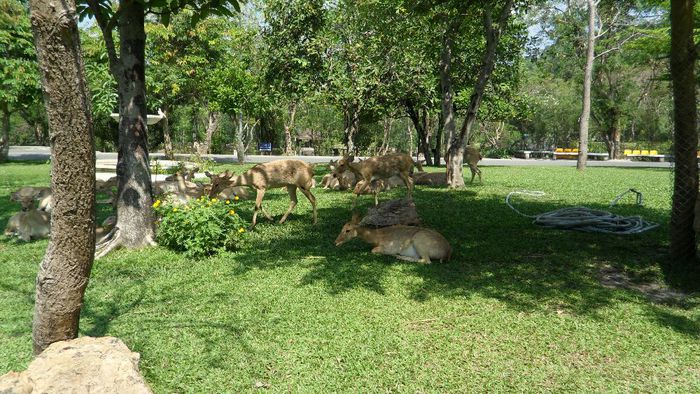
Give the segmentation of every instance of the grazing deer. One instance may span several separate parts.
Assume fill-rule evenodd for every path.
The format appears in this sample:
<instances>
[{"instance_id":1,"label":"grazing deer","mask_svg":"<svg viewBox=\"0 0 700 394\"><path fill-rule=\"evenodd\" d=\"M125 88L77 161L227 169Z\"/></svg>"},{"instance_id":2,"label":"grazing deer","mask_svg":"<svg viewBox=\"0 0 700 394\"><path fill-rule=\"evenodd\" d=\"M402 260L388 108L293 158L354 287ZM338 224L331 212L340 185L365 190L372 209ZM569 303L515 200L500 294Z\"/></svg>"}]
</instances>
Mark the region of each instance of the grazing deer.
<instances>
[{"instance_id":1,"label":"grazing deer","mask_svg":"<svg viewBox=\"0 0 700 394\"><path fill-rule=\"evenodd\" d=\"M18 235L23 241L27 242L33 239L46 238L50 232L50 214L45 211L36 210L35 201L42 194L42 190L31 187L22 187L19 191L12 193L10 199L20 203L22 207L22 211L12 216L9 220L4 232L6 236Z\"/></svg>"},{"instance_id":2,"label":"grazing deer","mask_svg":"<svg viewBox=\"0 0 700 394\"><path fill-rule=\"evenodd\" d=\"M401 225L396 225L379 228L364 227L359 225L360 221L359 215L355 214L350 222L345 224L335 241L335 245L339 246L352 239L358 237L373 245L372 253L391 255L402 260L430 264L432 258L441 261L449 261L452 251L450 244L441 234L433 230L420 227Z\"/></svg>"},{"instance_id":3,"label":"grazing deer","mask_svg":"<svg viewBox=\"0 0 700 394\"><path fill-rule=\"evenodd\" d=\"M465 158L468 165L471 171L472 176L471 183L473 183L475 177L478 173L480 183L483 183L481 174L481 170L478 167L478 163L483 157L480 152L479 149L468 145L465 149Z\"/></svg>"},{"instance_id":4,"label":"grazing deer","mask_svg":"<svg viewBox=\"0 0 700 394\"><path fill-rule=\"evenodd\" d=\"M410 156L404 153L397 153L381 156L377 156L371 157L359 163L353 163L354 156L346 156L339 160L336 168L333 174L336 178L348 170L353 172L358 180L365 180L364 187L355 190L355 197L353 201L353 208L355 207L358 195L363 193L366 188L370 187L372 181L376 179L386 180L395 175L399 176L407 187L407 197L412 197L413 183L410 174L413 169L414 163ZM378 201L376 191L375 196L375 206Z\"/></svg>"},{"instance_id":5,"label":"grazing deer","mask_svg":"<svg viewBox=\"0 0 700 394\"><path fill-rule=\"evenodd\" d=\"M287 211L280 220L280 224L284 223L290 213L296 206L298 201L296 192L299 188L310 202L313 208L313 224L317 223L317 214L316 199L310 191L313 185L313 167L303 161L291 159L284 159L256 165L247 171L237 176L227 171L215 176L211 175L212 185L209 195L213 197L228 187L235 186L248 186L256 189L256 200L252 223L253 228L256 224L257 215L260 210L270 220L274 220L262 207L262 201L267 189L273 188L286 187L290 197L290 204Z\"/></svg>"}]
</instances>

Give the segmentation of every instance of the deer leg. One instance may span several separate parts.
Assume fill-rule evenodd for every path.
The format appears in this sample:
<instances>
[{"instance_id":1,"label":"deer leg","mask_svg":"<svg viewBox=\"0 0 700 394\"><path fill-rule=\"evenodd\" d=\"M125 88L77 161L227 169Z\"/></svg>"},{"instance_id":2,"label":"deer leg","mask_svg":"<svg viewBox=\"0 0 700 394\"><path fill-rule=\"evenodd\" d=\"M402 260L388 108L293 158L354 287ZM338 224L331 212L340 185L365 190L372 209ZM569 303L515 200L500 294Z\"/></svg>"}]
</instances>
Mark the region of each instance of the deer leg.
<instances>
[{"instance_id":1,"label":"deer leg","mask_svg":"<svg viewBox=\"0 0 700 394\"><path fill-rule=\"evenodd\" d=\"M280 220L279 222L280 224L284 223L288 216L291 212L296 206L298 201L297 198L296 189L297 191L297 186L293 186L291 185L286 187L289 194L290 200L290 204L288 210Z\"/></svg>"},{"instance_id":2,"label":"deer leg","mask_svg":"<svg viewBox=\"0 0 700 394\"><path fill-rule=\"evenodd\" d=\"M272 219L262 207L262 201L265 194L265 189L255 189L257 190L256 199L253 218L252 221L252 226L250 227L255 227L257 218L258 212L262 210L263 214L269 219L272 220Z\"/></svg>"},{"instance_id":3,"label":"deer leg","mask_svg":"<svg viewBox=\"0 0 700 394\"><path fill-rule=\"evenodd\" d=\"M378 194L379 194L378 190L375 190L374 193L375 206L379 205L378 204Z\"/></svg>"},{"instance_id":4,"label":"deer leg","mask_svg":"<svg viewBox=\"0 0 700 394\"><path fill-rule=\"evenodd\" d=\"M410 198L412 195L413 188L414 184L412 179L409 175L407 170L406 172L402 172L399 174L405 183L407 188L407 196Z\"/></svg>"},{"instance_id":5,"label":"deer leg","mask_svg":"<svg viewBox=\"0 0 700 394\"><path fill-rule=\"evenodd\" d=\"M317 208L316 199L314 195L308 190L301 188L302 193L305 195L311 204L313 209L313 224L317 224Z\"/></svg>"}]
</instances>

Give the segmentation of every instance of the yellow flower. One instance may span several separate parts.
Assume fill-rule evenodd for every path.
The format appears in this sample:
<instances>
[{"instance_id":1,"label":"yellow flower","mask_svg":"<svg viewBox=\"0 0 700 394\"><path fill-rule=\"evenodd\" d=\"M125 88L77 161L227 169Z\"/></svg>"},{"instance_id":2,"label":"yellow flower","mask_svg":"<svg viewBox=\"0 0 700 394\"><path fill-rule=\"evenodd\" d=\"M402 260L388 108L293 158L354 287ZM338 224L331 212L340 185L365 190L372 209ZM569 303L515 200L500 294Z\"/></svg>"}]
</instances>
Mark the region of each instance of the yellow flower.
<instances>
[{"instance_id":1,"label":"yellow flower","mask_svg":"<svg viewBox=\"0 0 700 394\"><path fill-rule=\"evenodd\" d=\"M229 210L229 215L234 215L235 214L234 210Z\"/></svg>"},{"instance_id":2,"label":"yellow flower","mask_svg":"<svg viewBox=\"0 0 700 394\"><path fill-rule=\"evenodd\" d=\"M173 208L173 212L177 212L178 210L178 208Z\"/></svg>"},{"instance_id":3,"label":"yellow flower","mask_svg":"<svg viewBox=\"0 0 700 394\"><path fill-rule=\"evenodd\" d=\"M227 199L225 202L225 204L228 204L226 205L230 204L230 200Z\"/></svg>"},{"instance_id":4,"label":"yellow flower","mask_svg":"<svg viewBox=\"0 0 700 394\"><path fill-rule=\"evenodd\" d=\"M245 229L243 228L239 228L238 232L240 233L244 233L245 231Z\"/></svg>"},{"instance_id":5,"label":"yellow flower","mask_svg":"<svg viewBox=\"0 0 700 394\"><path fill-rule=\"evenodd\" d=\"M211 201L211 203L215 203L219 201L218 200L217 198L213 198Z\"/></svg>"},{"instance_id":6,"label":"yellow flower","mask_svg":"<svg viewBox=\"0 0 700 394\"><path fill-rule=\"evenodd\" d=\"M161 204L161 200L156 200L152 205L153 208L158 208Z\"/></svg>"},{"instance_id":7,"label":"yellow flower","mask_svg":"<svg viewBox=\"0 0 700 394\"><path fill-rule=\"evenodd\" d=\"M239 200L239 198L236 194L236 196L234 196L234 200L237 200L235 201Z\"/></svg>"}]
</instances>

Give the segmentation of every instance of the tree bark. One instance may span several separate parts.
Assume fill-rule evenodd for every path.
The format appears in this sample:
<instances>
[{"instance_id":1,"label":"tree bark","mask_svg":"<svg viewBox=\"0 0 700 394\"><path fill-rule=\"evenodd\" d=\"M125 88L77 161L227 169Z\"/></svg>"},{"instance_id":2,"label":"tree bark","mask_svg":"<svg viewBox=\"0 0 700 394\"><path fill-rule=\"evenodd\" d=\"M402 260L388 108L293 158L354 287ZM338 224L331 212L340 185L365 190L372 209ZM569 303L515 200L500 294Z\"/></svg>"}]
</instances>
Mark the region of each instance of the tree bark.
<instances>
[{"instance_id":1,"label":"tree bark","mask_svg":"<svg viewBox=\"0 0 700 394\"><path fill-rule=\"evenodd\" d=\"M162 112L164 116L162 120L163 124L164 148L165 157L170 160L174 160L174 154L172 140L171 131L169 125L169 106L163 106Z\"/></svg>"},{"instance_id":2,"label":"tree bark","mask_svg":"<svg viewBox=\"0 0 700 394\"><path fill-rule=\"evenodd\" d=\"M441 164L442 144L444 125L442 121L442 115L439 116L438 123L438 127L434 138L435 142L435 147L433 151L434 155L434 159L433 162L435 166L439 166Z\"/></svg>"},{"instance_id":3,"label":"tree bark","mask_svg":"<svg viewBox=\"0 0 700 394\"><path fill-rule=\"evenodd\" d=\"M198 154L202 155L211 153L211 148L213 135L219 127L221 115L218 111L209 111L207 119L207 127L205 133L205 139L203 143L198 145Z\"/></svg>"},{"instance_id":4,"label":"tree bark","mask_svg":"<svg viewBox=\"0 0 700 394\"><path fill-rule=\"evenodd\" d=\"M285 138L285 155L294 155L294 147L292 137L292 131L295 125L295 117L297 109L297 102L293 100L290 105L289 112L289 122L285 124L284 128Z\"/></svg>"},{"instance_id":5,"label":"tree bark","mask_svg":"<svg viewBox=\"0 0 700 394\"><path fill-rule=\"evenodd\" d=\"M244 143L244 137L243 116L243 112L239 110L238 119L238 132L236 138L236 144L237 158L239 163L244 163L246 158L246 149Z\"/></svg>"},{"instance_id":6,"label":"tree bark","mask_svg":"<svg viewBox=\"0 0 700 394\"><path fill-rule=\"evenodd\" d=\"M3 162L7 160L9 152L9 142L10 120L10 116L9 105L5 102L0 105L0 112L2 112L2 133L0 136L0 162Z\"/></svg>"},{"instance_id":7,"label":"tree bark","mask_svg":"<svg viewBox=\"0 0 700 394\"><path fill-rule=\"evenodd\" d=\"M346 148L348 154L351 155L355 153L356 148L354 142L355 135L359 127L359 111L358 107L355 103L351 103L353 104L348 105L344 111L344 129Z\"/></svg>"},{"instance_id":8,"label":"tree bark","mask_svg":"<svg viewBox=\"0 0 700 394\"><path fill-rule=\"evenodd\" d=\"M577 160L577 170L585 170L587 161L588 150L589 128L591 105L591 88L593 69L595 57L595 48L596 34L595 23L597 11L596 10L596 0L587 0L588 10L588 34L587 43L586 62L584 70L583 99L582 104L582 113L580 118L579 131L579 154Z\"/></svg>"},{"instance_id":9,"label":"tree bark","mask_svg":"<svg viewBox=\"0 0 700 394\"><path fill-rule=\"evenodd\" d=\"M383 121L383 135L382 144L379 150L379 155L383 155L388 154L390 133L393 121L393 118L389 117L385 117Z\"/></svg>"},{"instance_id":10,"label":"tree bark","mask_svg":"<svg viewBox=\"0 0 700 394\"><path fill-rule=\"evenodd\" d=\"M432 165L432 157L429 140L428 131L428 123L427 121L428 113L427 109L423 108L416 110L415 106L411 103L406 103L406 110L416 130L416 134L418 137L418 144L417 148L418 152L423 153L427 165Z\"/></svg>"},{"instance_id":11,"label":"tree bark","mask_svg":"<svg viewBox=\"0 0 700 394\"><path fill-rule=\"evenodd\" d=\"M30 0L31 21L40 69L51 142L52 162L51 180L54 205L51 222L51 236L46 253L40 265L36 281L36 296L32 334L34 354L39 354L52 342L77 338L80 312L93 261L95 246L95 160L94 139L90 107L90 94L86 84L84 68L80 47L75 4L72 0L57 3L44 0Z\"/></svg>"},{"instance_id":12,"label":"tree bark","mask_svg":"<svg viewBox=\"0 0 700 394\"><path fill-rule=\"evenodd\" d=\"M455 132L449 140L446 159L447 163L446 176L450 188L460 188L464 186L463 169L464 147L476 118L486 85L490 78L495 66L496 51L501 34L505 28L511 12L513 1L507 0L501 11L497 29L492 26L491 14L489 9L485 10L484 23L486 42L486 48L475 86L470 101L465 119L458 136ZM449 134L452 130L447 127L453 127L445 123L445 132ZM450 103L443 103L443 109ZM448 114L444 114L446 123Z\"/></svg>"},{"instance_id":13,"label":"tree bark","mask_svg":"<svg viewBox=\"0 0 700 394\"><path fill-rule=\"evenodd\" d=\"M675 164L670 233L670 252L672 261L677 265L695 266L697 249L693 226L694 216L694 208L698 193L697 140L697 120L695 67L696 51L693 37L694 15L694 0L671 0L671 49L670 60L674 105L674 154Z\"/></svg>"}]
</instances>

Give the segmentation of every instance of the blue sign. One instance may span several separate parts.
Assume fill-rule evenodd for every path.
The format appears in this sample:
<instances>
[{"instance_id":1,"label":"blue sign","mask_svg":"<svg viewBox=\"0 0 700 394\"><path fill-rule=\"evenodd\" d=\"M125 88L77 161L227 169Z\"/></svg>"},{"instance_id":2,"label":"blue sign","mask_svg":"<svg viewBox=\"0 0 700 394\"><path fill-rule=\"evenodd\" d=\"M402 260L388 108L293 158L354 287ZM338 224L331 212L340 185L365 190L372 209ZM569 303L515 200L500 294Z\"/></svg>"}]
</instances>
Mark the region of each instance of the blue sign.
<instances>
[{"instance_id":1,"label":"blue sign","mask_svg":"<svg viewBox=\"0 0 700 394\"><path fill-rule=\"evenodd\" d=\"M259 151L267 152L271 152L272 150L272 143L270 142L263 142L259 144Z\"/></svg>"}]
</instances>

